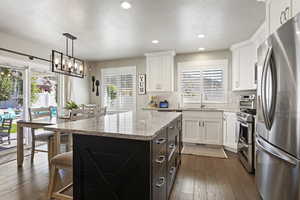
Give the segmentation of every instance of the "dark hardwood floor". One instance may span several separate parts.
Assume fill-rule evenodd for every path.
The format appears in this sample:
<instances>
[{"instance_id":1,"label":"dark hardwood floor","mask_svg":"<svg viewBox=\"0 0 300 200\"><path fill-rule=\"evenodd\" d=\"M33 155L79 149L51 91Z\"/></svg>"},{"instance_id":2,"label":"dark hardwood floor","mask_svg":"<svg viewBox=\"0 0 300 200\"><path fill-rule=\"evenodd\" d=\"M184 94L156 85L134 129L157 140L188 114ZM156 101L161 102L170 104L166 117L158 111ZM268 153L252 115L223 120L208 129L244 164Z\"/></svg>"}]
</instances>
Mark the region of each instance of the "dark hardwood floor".
<instances>
[{"instance_id":1,"label":"dark hardwood floor","mask_svg":"<svg viewBox=\"0 0 300 200\"><path fill-rule=\"evenodd\" d=\"M178 176L170 199L173 200L254 200L259 199L259 196L255 186L254 176L248 174L239 162L237 158L234 154L228 153L230 159L223 159L183 155L182 165L178 173ZM47 159L47 155L43 153L38 153L33 165L30 164L30 157L25 158L23 169L17 169L16 161L11 162L6 164L0 165L0 200L46 200L46 197L49 175ZM62 184L67 184L70 180L70 172L66 171L61 172Z\"/></svg>"},{"instance_id":2,"label":"dark hardwood floor","mask_svg":"<svg viewBox=\"0 0 300 200\"><path fill-rule=\"evenodd\" d=\"M170 200L256 200L260 199L258 192L255 185L255 180L253 175L248 174L239 161L235 154L228 152L229 159L223 159L206 157L192 156L183 156L182 164L177 177Z\"/></svg>"}]
</instances>

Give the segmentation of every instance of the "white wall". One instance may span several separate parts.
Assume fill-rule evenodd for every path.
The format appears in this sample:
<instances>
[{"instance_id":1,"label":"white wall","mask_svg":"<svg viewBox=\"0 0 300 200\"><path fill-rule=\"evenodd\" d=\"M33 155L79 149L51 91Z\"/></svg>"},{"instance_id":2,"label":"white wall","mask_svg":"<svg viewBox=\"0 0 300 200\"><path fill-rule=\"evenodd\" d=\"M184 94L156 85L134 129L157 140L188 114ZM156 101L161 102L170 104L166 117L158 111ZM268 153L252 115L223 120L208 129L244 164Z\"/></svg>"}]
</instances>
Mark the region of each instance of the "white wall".
<instances>
[{"instance_id":1,"label":"white wall","mask_svg":"<svg viewBox=\"0 0 300 200\"><path fill-rule=\"evenodd\" d=\"M186 62L204 60L222 60L226 59L229 61L228 70L228 102L225 104L211 104L208 106L215 107L238 108L238 101L240 93L232 92L231 89L232 88L231 83L232 83L231 78L231 70L232 72L231 63L231 50L221 50L219 51L203 52L199 53L179 54L175 56L175 90L177 90L177 66L179 62ZM94 62L89 63L91 67L91 72L96 78L96 79L100 80L101 74L101 68L113 67L132 66L136 66L137 73L146 73L146 57L139 57L137 58L131 58L115 60ZM137 95L137 109L141 109L141 108L146 106L149 101L149 97L152 95L159 95L163 98L167 98L170 102L170 106L177 106L178 94L175 92L171 93L158 94L152 93L147 93L147 95ZM101 97L96 97L94 93L90 92L91 102L101 104Z\"/></svg>"},{"instance_id":2,"label":"white wall","mask_svg":"<svg viewBox=\"0 0 300 200\"><path fill-rule=\"evenodd\" d=\"M75 101L78 104L89 104L90 102L90 98L89 77L85 77L84 79L73 77L71 77L72 81L71 86L72 84L71 91L71 100Z\"/></svg>"}]
</instances>

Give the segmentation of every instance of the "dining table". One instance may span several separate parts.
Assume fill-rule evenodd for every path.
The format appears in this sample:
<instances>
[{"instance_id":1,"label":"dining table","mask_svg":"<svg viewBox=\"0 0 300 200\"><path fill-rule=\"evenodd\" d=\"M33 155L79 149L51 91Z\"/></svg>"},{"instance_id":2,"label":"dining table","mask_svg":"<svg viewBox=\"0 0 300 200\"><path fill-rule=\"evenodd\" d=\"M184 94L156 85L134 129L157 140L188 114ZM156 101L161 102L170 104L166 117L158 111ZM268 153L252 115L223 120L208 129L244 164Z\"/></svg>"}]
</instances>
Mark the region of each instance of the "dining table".
<instances>
[{"instance_id":1,"label":"dining table","mask_svg":"<svg viewBox=\"0 0 300 200\"><path fill-rule=\"evenodd\" d=\"M62 117L44 117L46 118L42 118L30 120L21 120L17 122L17 163L18 167L22 167L23 166L24 156L24 128L42 129L47 126L51 125L55 125L61 123L69 121L72 121L68 118ZM60 139L61 133L59 132L54 132L54 144L55 142L53 156L54 156L60 153ZM71 138L71 133L70 136Z\"/></svg>"}]
</instances>

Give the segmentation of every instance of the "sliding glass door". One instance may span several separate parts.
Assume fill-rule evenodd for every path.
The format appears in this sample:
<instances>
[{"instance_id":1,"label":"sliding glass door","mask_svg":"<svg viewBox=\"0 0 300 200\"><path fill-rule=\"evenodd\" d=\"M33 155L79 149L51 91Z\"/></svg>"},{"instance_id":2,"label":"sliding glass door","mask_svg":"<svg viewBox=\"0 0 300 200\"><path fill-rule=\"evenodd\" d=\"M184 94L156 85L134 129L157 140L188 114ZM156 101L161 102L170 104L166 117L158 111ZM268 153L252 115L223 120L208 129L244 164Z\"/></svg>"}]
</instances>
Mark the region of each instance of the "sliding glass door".
<instances>
[{"instance_id":1,"label":"sliding glass door","mask_svg":"<svg viewBox=\"0 0 300 200\"><path fill-rule=\"evenodd\" d=\"M31 97L30 101L31 107L47 107L52 106L57 107L58 103L58 93L59 95L58 88L58 75L50 72L42 72L32 71L31 74L31 80L30 78L31 84Z\"/></svg>"},{"instance_id":2,"label":"sliding glass door","mask_svg":"<svg viewBox=\"0 0 300 200\"><path fill-rule=\"evenodd\" d=\"M26 90L25 83L25 79L26 69L19 69L11 67L5 66L0 66L0 125L5 120L11 119L12 123L9 136L2 133L0 136L0 152L4 150L9 149L16 146L16 132L17 134L16 122L25 118L26 114L26 108L27 108L25 100L24 90Z\"/></svg>"}]
</instances>

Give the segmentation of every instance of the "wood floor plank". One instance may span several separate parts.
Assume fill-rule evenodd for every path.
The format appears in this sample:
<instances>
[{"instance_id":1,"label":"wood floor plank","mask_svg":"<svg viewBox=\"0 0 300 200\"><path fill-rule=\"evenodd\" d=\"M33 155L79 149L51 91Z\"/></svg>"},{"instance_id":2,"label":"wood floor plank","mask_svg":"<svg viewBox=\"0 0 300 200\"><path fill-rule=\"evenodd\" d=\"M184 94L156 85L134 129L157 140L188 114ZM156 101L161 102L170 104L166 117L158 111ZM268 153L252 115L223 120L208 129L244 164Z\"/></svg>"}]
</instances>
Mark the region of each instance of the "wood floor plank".
<instances>
[{"instance_id":1,"label":"wood floor plank","mask_svg":"<svg viewBox=\"0 0 300 200\"><path fill-rule=\"evenodd\" d=\"M243 167L235 154L228 153L230 159L222 159L197 156L183 155L182 164L178 172L178 175L173 188L170 200L256 200L260 198L256 188L253 175L249 175ZM11 162L0 166L0 199L19 200L47 200L47 193L49 177L49 170L46 154L37 154L35 161L32 165L29 158L25 158L23 168L17 170L17 165L16 161ZM71 171L61 171L61 185L65 185L71 181Z\"/></svg>"}]
</instances>

